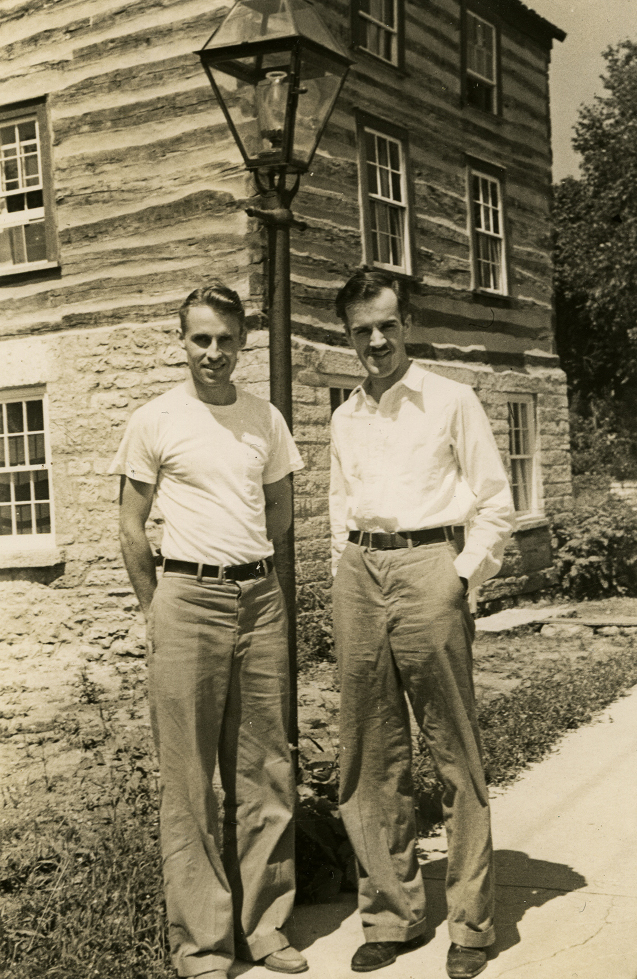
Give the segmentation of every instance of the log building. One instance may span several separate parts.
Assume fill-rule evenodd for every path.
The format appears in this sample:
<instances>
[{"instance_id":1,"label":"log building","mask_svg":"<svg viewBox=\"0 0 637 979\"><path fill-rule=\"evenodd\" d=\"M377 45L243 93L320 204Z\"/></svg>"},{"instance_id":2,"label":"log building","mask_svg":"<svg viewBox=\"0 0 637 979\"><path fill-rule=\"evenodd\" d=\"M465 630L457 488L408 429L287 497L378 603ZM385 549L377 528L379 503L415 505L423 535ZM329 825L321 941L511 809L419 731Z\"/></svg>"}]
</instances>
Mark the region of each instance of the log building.
<instances>
[{"instance_id":1,"label":"log building","mask_svg":"<svg viewBox=\"0 0 637 979\"><path fill-rule=\"evenodd\" d=\"M221 0L3 0L0 17L0 579L27 578L56 586L105 591L128 602L117 537L117 484L106 472L132 410L184 378L185 359L177 337L177 309L187 293L215 275L234 286L246 301L251 329L236 378L257 393L268 396L267 333L264 327L265 233L244 211L256 194L196 55L227 11ZM295 436L307 468L295 478L298 581L310 604L329 585L327 500L329 412L361 378L359 365L334 314L333 296L360 264L378 265L403 278L411 296L413 355L431 369L472 385L486 408L513 483L518 526L501 575L482 589L482 599L528 594L551 579L549 520L569 508L571 496L566 388L554 348L550 220L551 152L548 75L552 43L566 35L517 0L322 0L316 4L334 36L350 49L354 63L294 208L308 230L292 232Z\"/></svg>"}]
</instances>

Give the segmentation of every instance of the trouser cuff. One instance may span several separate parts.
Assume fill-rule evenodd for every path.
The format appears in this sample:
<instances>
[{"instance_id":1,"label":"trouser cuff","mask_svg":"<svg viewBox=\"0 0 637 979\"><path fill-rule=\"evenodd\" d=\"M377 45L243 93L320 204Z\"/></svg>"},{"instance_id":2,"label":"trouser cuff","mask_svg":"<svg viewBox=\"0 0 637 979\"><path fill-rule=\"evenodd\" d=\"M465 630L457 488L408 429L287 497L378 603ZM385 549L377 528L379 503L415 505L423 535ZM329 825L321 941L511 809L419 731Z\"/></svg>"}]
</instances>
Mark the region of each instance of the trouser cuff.
<instances>
[{"instance_id":1,"label":"trouser cuff","mask_svg":"<svg viewBox=\"0 0 637 979\"><path fill-rule=\"evenodd\" d=\"M417 937L426 933L426 920L422 919L421 921L409 926L373 925L364 925L363 931L365 942L405 942Z\"/></svg>"},{"instance_id":2,"label":"trouser cuff","mask_svg":"<svg viewBox=\"0 0 637 979\"><path fill-rule=\"evenodd\" d=\"M199 955L190 959L186 957L185 961L178 963L174 961L173 964L179 976L185 979L194 979L198 976L219 970L228 972L232 965L234 959L230 956L221 954L212 953L204 955Z\"/></svg>"},{"instance_id":3,"label":"trouser cuff","mask_svg":"<svg viewBox=\"0 0 637 979\"><path fill-rule=\"evenodd\" d=\"M465 947L474 948L485 948L493 944L495 940L495 931L493 926L482 932L477 932L459 924L449 923L449 933L451 942Z\"/></svg>"},{"instance_id":4,"label":"trouser cuff","mask_svg":"<svg viewBox=\"0 0 637 979\"><path fill-rule=\"evenodd\" d=\"M289 941L282 932L277 930L268 935L252 940L247 944L238 945L236 952L237 956L245 961L250 961L257 962L274 952L281 950L289 946Z\"/></svg>"}]
</instances>

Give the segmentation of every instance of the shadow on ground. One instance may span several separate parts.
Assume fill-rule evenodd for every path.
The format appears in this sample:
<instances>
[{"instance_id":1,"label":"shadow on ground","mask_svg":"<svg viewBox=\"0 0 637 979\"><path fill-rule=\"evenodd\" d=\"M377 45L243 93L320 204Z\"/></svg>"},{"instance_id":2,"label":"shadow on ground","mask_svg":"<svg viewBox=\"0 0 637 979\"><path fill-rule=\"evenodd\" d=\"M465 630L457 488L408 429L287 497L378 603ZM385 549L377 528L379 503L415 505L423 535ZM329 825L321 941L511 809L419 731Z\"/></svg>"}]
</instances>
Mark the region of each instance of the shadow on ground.
<instances>
[{"instance_id":1,"label":"shadow on ground","mask_svg":"<svg viewBox=\"0 0 637 979\"><path fill-rule=\"evenodd\" d=\"M491 949L489 958L496 958L498 954L518 944L520 940L518 925L528 909L535 907L540 907L553 899L586 886L587 882L583 876L567 865L532 859L525 853L513 850L497 850L495 854L496 888L496 941ZM447 859L426 861L422 868L427 898L428 934L432 934L446 919L446 904L444 892L444 881L447 869Z\"/></svg>"}]
</instances>

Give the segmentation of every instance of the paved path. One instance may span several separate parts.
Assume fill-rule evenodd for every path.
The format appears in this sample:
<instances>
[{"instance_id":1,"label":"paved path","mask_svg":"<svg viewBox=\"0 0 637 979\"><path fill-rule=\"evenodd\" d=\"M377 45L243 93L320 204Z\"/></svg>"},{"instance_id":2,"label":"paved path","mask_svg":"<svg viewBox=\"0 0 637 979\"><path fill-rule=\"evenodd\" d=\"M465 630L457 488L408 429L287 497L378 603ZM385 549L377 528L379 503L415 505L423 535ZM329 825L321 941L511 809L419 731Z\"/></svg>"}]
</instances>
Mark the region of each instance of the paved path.
<instances>
[{"instance_id":1,"label":"paved path","mask_svg":"<svg viewBox=\"0 0 637 979\"><path fill-rule=\"evenodd\" d=\"M599 721L569 734L547 760L534 766L509 789L495 791L492 802L497 869L497 939L484 979L637 979L637 687L602 714ZM348 962L363 936L352 897L346 897L331 906L302 906L295 911L291 935L310 960L308 979L354 979ZM442 882L445 870L444 837L423 841L423 870L427 889L430 925L436 932L425 947L399 958L395 964L376 973L384 979L444 979L448 943ZM249 972L249 979L273 977L264 968L236 965L232 975Z\"/></svg>"}]
</instances>

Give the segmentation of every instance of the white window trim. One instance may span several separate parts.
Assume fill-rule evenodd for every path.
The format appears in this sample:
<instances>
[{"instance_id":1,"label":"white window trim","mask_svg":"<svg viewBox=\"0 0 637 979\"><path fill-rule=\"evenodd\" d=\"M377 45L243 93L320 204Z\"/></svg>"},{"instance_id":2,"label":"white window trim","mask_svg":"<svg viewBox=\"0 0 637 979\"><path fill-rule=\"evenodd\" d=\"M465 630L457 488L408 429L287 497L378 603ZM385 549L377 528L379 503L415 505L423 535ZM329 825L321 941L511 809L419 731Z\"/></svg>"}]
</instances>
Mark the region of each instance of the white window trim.
<instances>
[{"instance_id":1,"label":"white window trim","mask_svg":"<svg viewBox=\"0 0 637 979\"><path fill-rule=\"evenodd\" d=\"M467 49L467 75L476 79L492 87L497 97L497 31L495 25L476 14L472 10L467 10L467 37L466 41ZM473 19L491 29L493 41L492 66L492 77L490 78L478 71L469 67L469 51L472 46L469 39L469 32L468 27L469 19ZM494 112L496 107L494 98Z\"/></svg>"},{"instance_id":2,"label":"white window trim","mask_svg":"<svg viewBox=\"0 0 637 979\"><path fill-rule=\"evenodd\" d=\"M530 508L526 510L515 510L517 529L530 529L534 526L542 525L545 521L543 505L541 481L540 452L537 418L537 400L535 394L509 393L507 397L507 420L509 436L509 456L512 478L514 459L526 458L531 460L530 497ZM511 454L511 441L510 408L511 404L526 404L531 409L527 412L529 423L529 439L532 451L526 455L515 456Z\"/></svg>"},{"instance_id":3,"label":"white window trim","mask_svg":"<svg viewBox=\"0 0 637 979\"><path fill-rule=\"evenodd\" d=\"M360 149L360 165L364 170L359 179L361 206L361 229L363 245L363 255L365 264L396 273L411 274L412 268L411 238L410 229L411 213L407 175L407 158L403 140L376 126L365 124L361 129L364 140L368 133L398 145L399 154L402 202L395 201L370 192L367 176L367 152L366 141ZM373 252L370 203L373 199L402 211L403 217L402 239L403 253L403 264L399 266L374 260Z\"/></svg>"},{"instance_id":4,"label":"white window trim","mask_svg":"<svg viewBox=\"0 0 637 979\"><path fill-rule=\"evenodd\" d=\"M37 186L24 188L21 192L32 190L42 190L44 207L0 215L0 231L12 227L23 227L36 222L43 222L46 257L36 261L0 264L0 278L33 271L59 268L59 252L53 183L53 168L50 141L50 120L46 102L38 98L27 102L4 106L0 106L0 125L13 125L28 119L34 119L36 124L38 156L40 172L40 181Z\"/></svg>"},{"instance_id":5,"label":"white window trim","mask_svg":"<svg viewBox=\"0 0 637 979\"><path fill-rule=\"evenodd\" d=\"M509 295L506 257L507 251L507 243L505 229L505 217L503 187L503 180L474 166L469 166L467 178L468 210L469 229L471 248L471 259L472 289L480 293L505 296ZM486 180L497 185L498 191L500 234L496 234L476 228L474 217L473 177ZM479 284L478 265L478 234L500 241L500 288L496 289Z\"/></svg>"},{"instance_id":6,"label":"white window trim","mask_svg":"<svg viewBox=\"0 0 637 979\"><path fill-rule=\"evenodd\" d=\"M398 67L399 57L399 53L398 18L399 14L398 7L398 0L391 0L393 6L394 18L394 25L393 27L383 21L378 20L358 6L358 17L362 20L379 28L380 31L386 34L392 35L391 49L392 47L393 57L389 59L361 43L359 48L382 62Z\"/></svg>"},{"instance_id":7,"label":"white window trim","mask_svg":"<svg viewBox=\"0 0 637 979\"><path fill-rule=\"evenodd\" d=\"M52 472L50 432L47 392L42 388L6 389L0 391L0 403L18 401L41 400L43 404L43 414L45 453L45 463L39 468L46 468L49 479L49 501L51 531L47 534L22 534L0 535L0 566L7 566L7 558L19 558L24 554L26 561L17 561L20 565L27 563L29 555L41 551L51 552L55 547L55 511ZM26 465L21 466L5 466L0 469L1 474L34 471L37 467ZM55 563L47 560L43 563Z\"/></svg>"}]
</instances>

